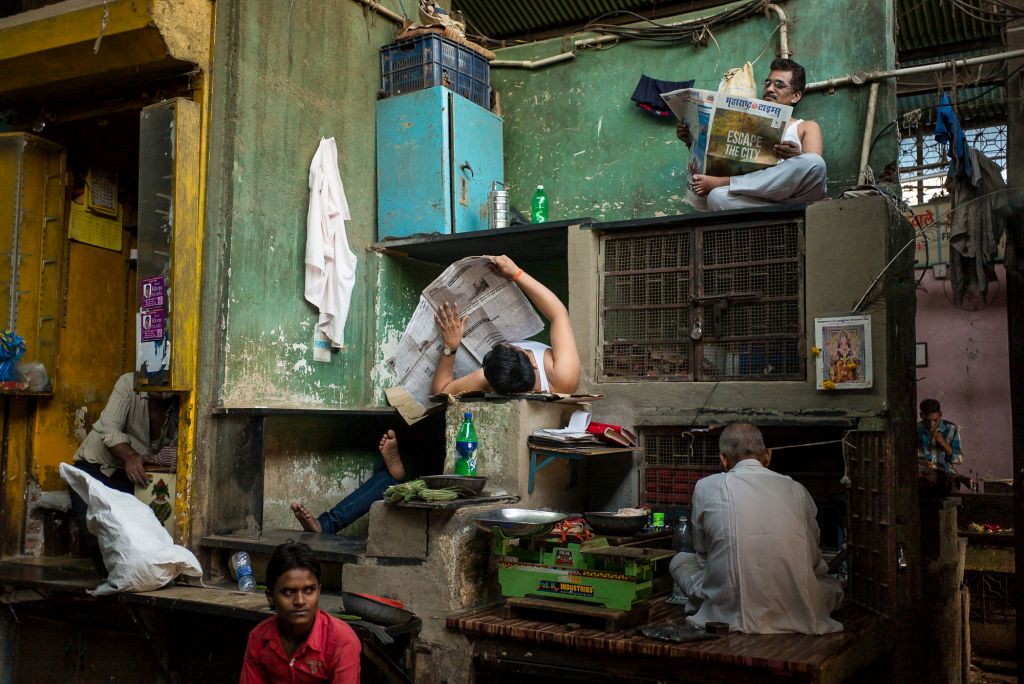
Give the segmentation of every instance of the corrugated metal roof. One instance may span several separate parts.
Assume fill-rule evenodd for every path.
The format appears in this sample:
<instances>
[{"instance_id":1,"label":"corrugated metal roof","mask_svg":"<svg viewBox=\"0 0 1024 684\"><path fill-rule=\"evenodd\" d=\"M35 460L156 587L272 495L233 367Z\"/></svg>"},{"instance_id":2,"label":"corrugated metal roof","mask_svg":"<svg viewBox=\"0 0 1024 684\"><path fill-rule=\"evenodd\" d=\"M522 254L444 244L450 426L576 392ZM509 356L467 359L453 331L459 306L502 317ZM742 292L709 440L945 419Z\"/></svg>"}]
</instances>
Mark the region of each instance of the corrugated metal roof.
<instances>
[{"instance_id":1,"label":"corrugated metal roof","mask_svg":"<svg viewBox=\"0 0 1024 684\"><path fill-rule=\"evenodd\" d=\"M519 38L561 27L574 28L608 12L619 10L642 12L667 7L684 5L677 0L453 0L453 9L462 11L470 23L470 33L477 33L493 39Z\"/></svg>"},{"instance_id":2,"label":"corrugated metal roof","mask_svg":"<svg viewBox=\"0 0 1024 684\"><path fill-rule=\"evenodd\" d=\"M453 8L464 13L472 25L471 32L497 39L519 38L561 27L577 27L605 13L616 10L643 12L674 7L686 12L686 3L679 0L453 0ZM1000 35L1000 25L981 21L956 8L945 0L895 0L895 12L898 26L897 47L900 52L995 38Z\"/></svg>"},{"instance_id":3,"label":"corrugated metal roof","mask_svg":"<svg viewBox=\"0 0 1024 684\"><path fill-rule=\"evenodd\" d=\"M1001 34L1000 24L980 21L965 12L942 0L896 0L895 5L897 28L897 51L903 52L998 38Z\"/></svg>"}]
</instances>

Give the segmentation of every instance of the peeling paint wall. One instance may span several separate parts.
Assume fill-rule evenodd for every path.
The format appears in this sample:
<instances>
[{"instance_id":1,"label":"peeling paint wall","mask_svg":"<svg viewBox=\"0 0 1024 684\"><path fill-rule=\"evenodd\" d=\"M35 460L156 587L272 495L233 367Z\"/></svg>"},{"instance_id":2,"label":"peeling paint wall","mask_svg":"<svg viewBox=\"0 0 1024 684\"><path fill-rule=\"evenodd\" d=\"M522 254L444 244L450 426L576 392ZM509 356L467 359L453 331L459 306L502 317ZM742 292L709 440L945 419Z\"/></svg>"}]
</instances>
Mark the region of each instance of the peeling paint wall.
<instances>
[{"instance_id":1,"label":"peeling paint wall","mask_svg":"<svg viewBox=\"0 0 1024 684\"><path fill-rule=\"evenodd\" d=\"M550 200L552 220L589 216L601 220L617 220L692 212L682 199L685 165L689 156L685 146L676 138L673 118L657 119L640 110L630 99L641 74L668 81L696 80L696 88L716 89L725 70L759 58L754 68L757 81L763 80L779 45L774 14L717 29L709 46L632 41L578 50L575 59L532 71L506 68L492 70L492 86L500 92L505 122L505 174L513 206L528 207L536 184L543 183ZM892 1L859 4L855 13L842 0L790 0L780 5L794 23L789 38L793 58L806 67L809 81L894 66ZM796 110L798 117L817 120L822 127L832 195L856 183L868 90L847 88L832 94L807 94ZM535 60L566 51L562 38L497 51L499 60ZM895 89L890 81L879 89L875 134L895 117ZM871 161L877 174L895 156L896 136L891 127L876 145Z\"/></svg>"},{"instance_id":2,"label":"peeling paint wall","mask_svg":"<svg viewBox=\"0 0 1024 684\"><path fill-rule=\"evenodd\" d=\"M204 300L217 308L214 328L203 333L217 348L213 369L218 387L215 401L228 405L351 407L368 405L373 399L371 372L375 348L376 257L365 249L375 240L376 204L374 104L379 86L379 48L393 40L395 25L376 15L364 12L357 3L247 3L231 0L217 3L217 51L213 78L219 89L214 98L208 230L213 232L213 287ZM343 346L328 362L313 361L313 335L317 312L303 297L309 165L322 136L337 139L339 166L352 216L346 227L348 241L359 260ZM405 1L406 11L414 13L416 3Z\"/></svg>"}]
</instances>

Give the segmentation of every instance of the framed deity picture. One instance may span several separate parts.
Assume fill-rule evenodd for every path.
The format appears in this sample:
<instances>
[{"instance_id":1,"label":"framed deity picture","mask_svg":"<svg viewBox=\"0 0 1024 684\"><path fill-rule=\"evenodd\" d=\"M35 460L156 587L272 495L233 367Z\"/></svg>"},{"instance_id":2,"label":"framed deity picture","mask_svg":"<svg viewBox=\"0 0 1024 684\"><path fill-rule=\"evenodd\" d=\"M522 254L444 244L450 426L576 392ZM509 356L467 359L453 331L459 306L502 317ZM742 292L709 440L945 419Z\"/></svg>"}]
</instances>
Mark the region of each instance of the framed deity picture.
<instances>
[{"instance_id":1,"label":"framed deity picture","mask_svg":"<svg viewBox=\"0 0 1024 684\"><path fill-rule=\"evenodd\" d=\"M815 318L816 382L817 390L865 389L873 386L871 323L869 314Z\"/></svg>"}]
</instances>

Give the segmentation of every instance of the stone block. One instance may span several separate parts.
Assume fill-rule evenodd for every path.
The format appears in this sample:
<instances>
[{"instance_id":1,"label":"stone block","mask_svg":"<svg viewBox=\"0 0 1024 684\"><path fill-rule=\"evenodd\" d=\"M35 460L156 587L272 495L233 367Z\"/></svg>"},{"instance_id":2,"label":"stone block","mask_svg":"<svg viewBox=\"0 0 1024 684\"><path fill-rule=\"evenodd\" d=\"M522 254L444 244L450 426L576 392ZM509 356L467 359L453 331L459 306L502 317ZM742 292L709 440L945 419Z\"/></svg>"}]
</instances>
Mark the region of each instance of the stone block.
<instances>
[{"instance_id":1,"label":"stone block","mask_svg":"<svg viewBox=\"0 0 1024 684\"><path fill-rule=\"evenodd\" d=\"M381 500L373 504L368 515L369 521L369 530L366 553L368 556L383 557L426 558L428 551L428 512L424 510L396 507Z\"/></svg>"}]
</instances>

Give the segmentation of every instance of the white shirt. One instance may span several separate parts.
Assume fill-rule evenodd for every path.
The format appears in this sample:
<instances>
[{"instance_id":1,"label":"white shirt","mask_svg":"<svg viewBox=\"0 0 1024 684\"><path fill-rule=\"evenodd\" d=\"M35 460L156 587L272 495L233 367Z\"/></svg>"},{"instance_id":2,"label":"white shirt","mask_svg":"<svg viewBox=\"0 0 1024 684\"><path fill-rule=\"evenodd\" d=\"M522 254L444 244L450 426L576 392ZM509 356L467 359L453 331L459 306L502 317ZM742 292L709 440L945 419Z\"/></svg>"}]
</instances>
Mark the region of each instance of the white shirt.
<instances>
[{"instance_id":1,"label":"white shirt","mask_svg":"<svg viewBox=\"0 0 1024 684\"><path fill-rule=\"evenodd\" d=\"M318 327L336 348L344 345L344 330L355 280L357 258L348 245L345 223L351 216L342 181L338 169L337 150L334 138L322 139L310 166L309 181L310 196L307 223L305 262L305 298L319 309Z\"/></svg>"},{"instance_id":2,"label":"white shirt","mask_svg":"<svg viewBox=\"0 0 1024 684\"><path fill-rule=\"evenodd\" d=\"M550 392L550 385L546 374L545 363L545 354L551 347L543 343L528 340L512 342L510 344L524 351L532 353L536 361L536 372L540 381L539 392Z\"/></svg>"},{"instance_id":3,"label":"white shirt","mask_svg":"<svg viewBox=\"0 0 1024 684\"><path fill-rule=\"evenodd\" d=\"M73 461L83 461L102 465L101 471L109 477L116 469L124 468L124 462L109 450L119 444L127 444L139 454L154 454L165 447L177 445L178 410L176 406L168 411L158 437L154 440L150 440L150 425L148 393L134 391L134 374L129 372L119 377L100 416L74 455Z\"/></svg>"},{"instance_id":4,"label":"white shirt","mask_svg":"<svg viewBox=\"0 0 1024 684\"><path fill-rule=\"evenodd\" d=\"M773 472L754 459L744 459L727 472L699 479L694 491L692 524L694 544L701 570L696 573L689 592L703 599L700 610L687 621L701 627L708 621L728 622L731 630L749 633L796 633L817 634L842 631L842 624L828 617L843 595L837 581L825 576L828 567L821 557L815 504L805 488L787 476Z\"/></svg>"}]
</instances>

